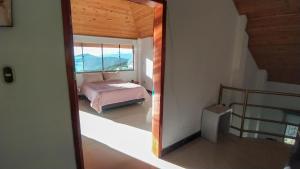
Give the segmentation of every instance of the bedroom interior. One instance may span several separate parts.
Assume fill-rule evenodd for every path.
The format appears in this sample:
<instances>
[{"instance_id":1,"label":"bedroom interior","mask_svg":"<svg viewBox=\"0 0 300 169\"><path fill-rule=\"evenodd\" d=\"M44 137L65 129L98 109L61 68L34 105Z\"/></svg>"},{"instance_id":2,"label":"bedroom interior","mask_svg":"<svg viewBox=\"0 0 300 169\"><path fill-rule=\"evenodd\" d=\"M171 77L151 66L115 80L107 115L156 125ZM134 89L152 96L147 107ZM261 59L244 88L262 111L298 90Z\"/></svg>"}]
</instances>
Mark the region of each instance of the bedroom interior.
<instances>
[{"instance_id":1,"label":"bedroom interior","mask_svg":"<svg viewBox=\"0 0 300 169\"><path fill-rule=\"evenodd\" d=\"M144 158L152 159L152 151L158 151L153 148L152 139L152 102L154 94L153 72L154 66L154 16L155 8L150 6L133 2L122 0L112 0L108 1L102 0L72 0L71 4L74 50L74 61L77 85L80 125L84 163L87 168L95 167L95 158L102 152L97 152L97 147L105 145L123 153L130 155L136 158L141 158L142 153Z\"/></svg>"}]
</instances>

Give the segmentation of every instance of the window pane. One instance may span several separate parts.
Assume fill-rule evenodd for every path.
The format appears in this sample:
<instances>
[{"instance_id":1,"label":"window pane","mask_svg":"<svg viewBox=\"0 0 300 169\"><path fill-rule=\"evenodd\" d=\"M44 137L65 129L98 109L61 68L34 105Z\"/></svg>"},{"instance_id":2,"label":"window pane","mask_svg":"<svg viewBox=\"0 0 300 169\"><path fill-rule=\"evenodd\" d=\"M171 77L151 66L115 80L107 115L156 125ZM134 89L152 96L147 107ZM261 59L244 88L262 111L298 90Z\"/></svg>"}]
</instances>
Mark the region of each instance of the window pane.
<instances>
[{"instance_id":1,"label":"window pane","mask_svg":"<svg viewBox=\"0 0 300 169\"><path fill-rule=\"evenodd\" d=\"M153 77L153 61L148 58L146 60L146 76L150 79L154 78Z\"/></svg>"},{"instance_id":2,"label":"window pane","mask_svg":"<svg viewBox=\"0 0 300 169\"><path fill-rule=\"evenodd\" d=\"M120 52L120 70L133 70L134 68L134 57L133 50L132 46L127 48L122 48L122 47L121 45Z\"/></svg>"},{"instance_id":3,"label":"window pane","mask_svg":"<svg viewBox=\"0 0 300 169\"><path fill-rule=\"evenodd\" d=\"M104 46L103 49L103 56L104 66L104 70L109 71L113 71L120 70L120 64L119 53L119 49L118 45L112 46L114 45L110 45L108 46Z\"/></svg>"},{"instance_id":4,"label":"window pane","mask_svg":"<svg viewBox=\"0 0 300 169\"><path fill-rule=\"evenodd\" d=\"M297 136L298 128L299 127L288 125L287 124L286 133L284 133L288 136L291 136L296 137Z\"/></svg>"},{"instance_id":5,"label":"window pane","mask_svg":"<svg viewBox=\"0 0 300 169\"><path fill-rule=\"evenodd\" d=\"M74 49L74 54L75 68L76 72L83 72L83 61L82 52L82 48L77 46L75 46Z\"/></svg>"},{"instance_id":6,"label":"window pane","mask_svg":"<svg viewBox=\"0 0 300 169\"><path fill-rule=\"evenodd\" d=\"M296 137L298 132L298 127L289 125L287 125L285 135L289 136ZM285 138L284 141L285 143L293 145L295 143L295 139Z\"/></svg>"},{"instance_id":7,"label":"window pane","mask_svg":"<svg viewBox=\"0 0 300 169\"><path fill-rule=\"evenodd\" d=\"M85 72L100 71L102 70L102 54L101 47L83 47L83 68Z\"/></svg>"}]
</instances>

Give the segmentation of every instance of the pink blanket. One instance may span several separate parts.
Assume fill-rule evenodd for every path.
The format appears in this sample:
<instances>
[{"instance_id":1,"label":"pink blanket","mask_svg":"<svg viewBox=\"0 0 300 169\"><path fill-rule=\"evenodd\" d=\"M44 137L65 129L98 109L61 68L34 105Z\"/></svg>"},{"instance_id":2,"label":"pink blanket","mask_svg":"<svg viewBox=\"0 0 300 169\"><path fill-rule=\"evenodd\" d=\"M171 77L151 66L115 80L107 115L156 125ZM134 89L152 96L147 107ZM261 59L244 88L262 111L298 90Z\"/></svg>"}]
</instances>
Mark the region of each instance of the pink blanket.
<instances>
[{"instance_id":1,"label":"pink blanket","mask_svg":"<svg viewBox=\"0 0 300 169\"><path fill-rule=\"evenodd\" d=\"M137 99L142 99L144 97L145 101L149 101L150 97L148 93L145 88L137 84L126 82L124 82L120 80L114 80L112 81L106 81L91 83L84 83L81 88L81 92L91 101L91 107L95 109L99 114L102 110L102 106L103 106L116 103L124 102Z\"/></svg>"}]
</instances>

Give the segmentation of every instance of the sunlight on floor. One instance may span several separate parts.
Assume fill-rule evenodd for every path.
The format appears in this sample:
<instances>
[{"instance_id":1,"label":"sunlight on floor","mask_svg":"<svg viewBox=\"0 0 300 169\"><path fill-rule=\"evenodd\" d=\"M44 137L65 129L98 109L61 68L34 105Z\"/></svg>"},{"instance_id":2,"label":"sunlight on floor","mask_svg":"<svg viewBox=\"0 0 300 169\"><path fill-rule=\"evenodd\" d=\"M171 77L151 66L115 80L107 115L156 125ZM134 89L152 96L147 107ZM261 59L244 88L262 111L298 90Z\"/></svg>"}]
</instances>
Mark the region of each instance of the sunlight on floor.
<instances>
[{"instance_id":1,"label":"sunlight on floor","mask_svg":"<svg viewBox=\"0 0 300 169\"><path fill-rule=\"evenodd\" d=\"M156 167L164 169L185 169L181 167L168 162L163 160L156 157L152 154L151 149L152 137L151 132L143 130L133 127L119 123L82 111L80 111L80 117L81 131L82 135L95 140L104 144L112 148L144 162L148 163Z\"/></svg>"}]
</instances>

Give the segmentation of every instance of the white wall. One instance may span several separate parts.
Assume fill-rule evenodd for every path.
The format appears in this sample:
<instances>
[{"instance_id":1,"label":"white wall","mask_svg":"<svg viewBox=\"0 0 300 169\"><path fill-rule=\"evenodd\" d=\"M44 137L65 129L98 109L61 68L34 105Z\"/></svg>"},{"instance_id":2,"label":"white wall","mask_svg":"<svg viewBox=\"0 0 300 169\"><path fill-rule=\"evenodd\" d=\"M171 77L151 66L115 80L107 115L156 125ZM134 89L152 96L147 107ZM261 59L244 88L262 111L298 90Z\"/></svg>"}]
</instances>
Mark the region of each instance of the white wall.
<instances>
[{"instance_id":1,"label":"white wall","mask_svg":"<svg viewBox=\"0 0 300 169\"><path fill-rule=\"evenodd\" d=\"M231 85L231 74L233 57L234 43L236 32L236 28L239 16L232 1L228 0L219 1L217 0L190 0L189 3L182 1L168 1L167 34L166 63L165 84L164 112L163 123L163 147L166 147L186 137L199 131L201 123L201 115L204 108L217 102L219 88L220 84Z\"/></svg>"},{"instance_id":2,"label":"white wall","mask_svg":"<svg viewBox=\"0 0 300 169\"><path fill-rule=\"evenodd\" d=\"M140 83L148 90L152 90L153 88L153 77L152 79L153 71L153 39L152 37L148 37L148 38L139 39L138 41L139 57L140 70L139 79Z\"/></svg>"},{"instance_id":3,"label":"white wall","mask_svg":"<svg viewBox=\"0 0 300 169\"><path fill-rule=\"evenodd\" d=\"M233 86L241 88L248 89L263 90L267 79L267 74L265 70L261 70L257 67L256 63L253 58L253 57L249 51L247 46L244 48L247 49L242 56L242 60L239 71L236 71L237 74L232 74L239 78L233 82ZM244 92L237 92L225 91L231 95L231 99L227 100L227 104L234 102L244 103ZM247 107L246 114L247 117L260 117L263 110L259 108ZM262 105L263 101L262 95L254 94L249 94L248 101L249 104L255 104ZM260 129L259 128L260 123L257 121L252 121L246 120L244 126L245 129L254 130ZM243 109L241 105L236 105L233 107L234 113L242 115ZM241 127L241 122L239 118L233 116L232 126ZM244 133L246 136L253 137L251 136L257 137L257 134ZM234 134L239 135L239 132L233 129L229 130Z\"/></svg>"},{"instance_id":4,"label":"white wall","mask_svg":"<svg viewBox=\"0 0 300 169\"><path fill-rule=\"evenodd\" d=\"M264 90L265 84L267 80L267 74L265 70L260 70L257 66L255 61L248 49L247 54L246 62L246 67L244 75L244 84L243 88L249 89L260 90ZM252 117L259 118L264 111L264 109L251 107L247 107L246 114L247 117ZM248 98L248 104L253 104L262 105L263 103L263 96L259 94L250 94ZM258 130L260 126L260 122L258 121L250 120L246 120L244 125L245 125L244 129L253 130ZM249 133L245 133L246 136L251 137L258 137L258 135L256 134ZM243 100L239 101L243 103Z\"/></svg>"},{"instance_id":5,"label":"white wall","mask_svg":"<svg viewBox=\"0 0 300 169\"><path fill-rule=\"evenodd\" d=\"M266 81L267 79L267 74L265 70L260 70L257 65L251 53L248 48L248 44L249 40L248 34L246 32L247 19L245 15L238 17L238 19L236 27L236 32L234 45L233 58L231 74L231 82L232 86L241 88L254 89L263 89Z\"/></svg>"},{"instance_id":6,"label":"white wall","mask_svg":"<svg viewBox=\"0 0 300 169\"><path fill-rule=\"evenodd\" d=\"M85 36L79 35L75 35L73 36L74 42L90 43L105 44L130 44L134 45L134 50L135 48L134 54L135 52L134 59L134 71L120 71L121 78L125 81L138 80L139 62L140 62L139 59L140 56L136 53L140 53L138 51L139 47L137 43L137 40L130 39L110 38L103 37ZM77 81L77 85L80 87L83 81L82 73L80 73L76 75Z\"/></svg>"},{"instance_id":7,"label":"white wall","mask_svg":"<svg viewBox=\"0 0 300 169\"><path fill-rule=\"evenodd\" d=\"M66 74L64 51L62 20L60 0L14 0L13 3L14 28L0 28L0 67L6 65L10 65L15 69L16 81L10 85L4 83L1 76L0 83L0 169L76 169L74 155L71 122Z\"/></svg>"},{"instance_id":8,"label":"white wall","mask_svg":"<svg viewBox=\"0 0 300 169\"><path fill-rule=\"evenodd\" d=\"M236 29L236 33L234 43L233 57L231 75L231 85L234 87L249 89L263 90L267 78L267 74L265 70L260 70L257 66L255 61L248 48L248 44L249 38L246 32L247 19L246 16L239 16L237 22ZM225 102L222 102L228 105L234 102L244 103L244 93L235 91L225 90L223 97ZM255 121L251 121L245 120L245 129L250 129L254 130L259 128L259 122ZM260 117L260 109L248 107L246 115L252 117ZM263 99L260 95L250 95L248 102L252 104L261 104ZM233 116L232 125L239 127L241 126L241 122L240 118ZM236 105L233 107L234 112L241 115L243 111L242 106ZM239 131L232 129L230 131L231 133L239 135ZM244 134L250 136L252 134Z\"/></svg>"},{"instance_id":9,"label":"white wall","mask_svg":"<svg viewBox=\"0 0 300 169\"><path fill-rule=\"evenodd\" d=\"M250 89L263 90L267 81L267 72L264 70L259 69L252 55L248 49L247 54L247 56L245 64L246 64L246 68L244 76L244 83L243 88Z\"/></svg>"},{"instance_id":10,"label":"white wall","mask_svg":"<svg viewBox=\"0 0 300 169\"><path fill-rule=\"evenodd\" d=\"M245 87L245 73L247 69L251 69L247 66L246 60L247 62L248 54L248 42L249 38L246 32L245 31L247 23L247 19L246 16L241 16L237 18L237 23L235 27L236 34L235 35L234 41L233 58L231 72L231 82L232 86L244 88L242 87Z\"/></svg>"}]
</instances>

